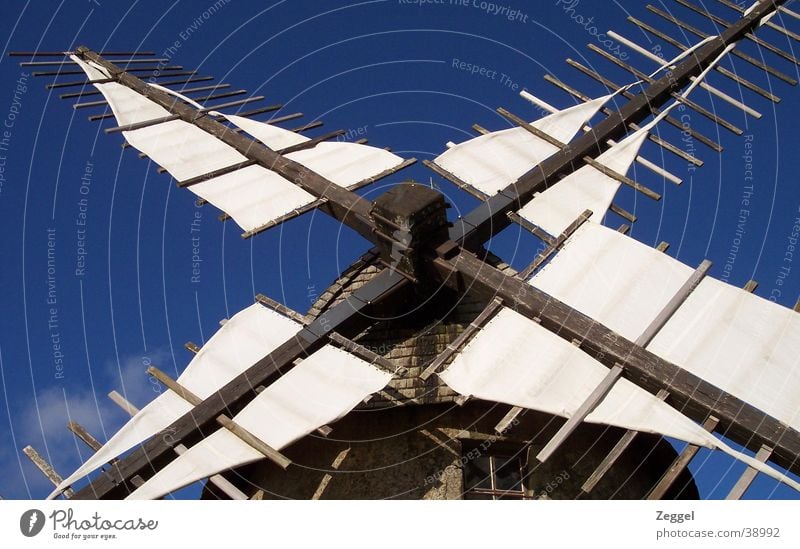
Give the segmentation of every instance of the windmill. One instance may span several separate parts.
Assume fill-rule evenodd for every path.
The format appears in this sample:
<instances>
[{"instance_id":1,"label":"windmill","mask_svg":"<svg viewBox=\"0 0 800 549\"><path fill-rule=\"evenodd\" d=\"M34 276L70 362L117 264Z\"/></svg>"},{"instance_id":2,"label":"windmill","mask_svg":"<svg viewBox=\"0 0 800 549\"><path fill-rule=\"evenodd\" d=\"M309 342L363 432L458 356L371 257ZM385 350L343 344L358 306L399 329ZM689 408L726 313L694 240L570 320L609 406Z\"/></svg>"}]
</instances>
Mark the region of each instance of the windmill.
<instances>
[{"instance_id":1,"label":"windmill","mask_svg":"<svg viewBox=\"0 0 800 549\"><path fill-rule=\"evenodd\" d=\"M743 131L690 98L698 87L756 117L758 111L703 80L712 69L774 102L778 97L718 65L728 55L734 55L793 85L793 78L735 49L746 39L798 65L797 59L753 34L762 26L776 27L793 39L799 36L773 22L777 13L797 17L777 0L756 3L748 9L723 1L742 15L733 23L711 16L724 32L710 36L653 7L650 11L700 38L692 46L661 35L682 53L668 61L617 33L615 38L646 58L654 72L644 72L594 47L596 52L629 71L635 81L619 85L575 61L569 63L609 87L609 93L593 99L557 79L548 80L581 101L562 111L526 92L524 96L549 114L531 123L506 110L498 111L516 127L483 135L452 147L426 166L482 201L472 213L449 221L443 196L426 185L398 184L370 203L354 192L413 163L389 152L359 143L330 142L339 131L312 138L249 118L274 107L231 115L221 111L261 99L252 97L207 107L203 102L227 96L215 86L175 91L166 86L201 81L195 76L149 85L135 75L149 58L137 52L99 53L80 47L59 63L58 77L74 71L59 69L74 64L89 80L52 83L53 88L81 86L81 91L62 95L63 99L103 95L75 107L109 106L112 112L93 117L117 119L107 133L122 133L128 145L158 164L200 200L220 208L250 237L318 207L375 245L342 279L350 279L305 317L264 296L229 320L175 381L153 367L149 372L170 390L141 410L104 446L74 425L75 432L98 450L80 469L57 483L54 496L103 466L105 470L72 498L157 498L202 478L231 498L243 495L224 473L256 463L271 480L274 467L293 475L292 444L316 432L322 437L343 425L351 430L366 422L348 422L352 410L374 405L413 408L420 400L451 401L463 409L484 402L502 403L504 411L464 464L471 465L486 448L520 439L533 479L591 424L614 426L617 437L577 486L588 496L648 432L690 442L645 494L653 499L667 496L700 446L718 449L746 462L749 468L730 496L739 498L757 472L800 487L771 464L797 473L800 448L794 364L800 344L798 314L707 276L709 261L690 267L599 223L609 209L633 218L611 202L622 184L656 200L659 195L626 175L634 161L673 181L675 177L638 154L646 139L698 166L703 162L651 133L658 123L680 124L670 112L687 107L736 134ZM480 304L469 323L431 352L432 360L407 364L365 343L380 331L373 317L428 303L436 326L443 324L435 308L453 298ZM529 267L516 274L484 249L486 241L514 222L546 242L546 248ZM488 455L489 486L473 489L474 495L534 497L542 490L507 488L495 481L515 466ZM714 431L758 453L754 458L731 449ZM695 140L713 149L721 148L711 139L688 127ZM565 417L563 424L544 421L534 414ZM607 106L620 98L629 99L617 112ZM646 32L661 32L634 18L632 22ZM430 481L439 484L448 475L446 467ZM608 116L591 127L586 126L600 111ZM210 91L206 98L189 98L189 92ZM678 0L684 7L707 14L689 2ZM546 484L566 480L555 473ZM511 475L522 485L522 469ZM734 374L722 364L739 364Z\"/></svg>"}]
</instances>

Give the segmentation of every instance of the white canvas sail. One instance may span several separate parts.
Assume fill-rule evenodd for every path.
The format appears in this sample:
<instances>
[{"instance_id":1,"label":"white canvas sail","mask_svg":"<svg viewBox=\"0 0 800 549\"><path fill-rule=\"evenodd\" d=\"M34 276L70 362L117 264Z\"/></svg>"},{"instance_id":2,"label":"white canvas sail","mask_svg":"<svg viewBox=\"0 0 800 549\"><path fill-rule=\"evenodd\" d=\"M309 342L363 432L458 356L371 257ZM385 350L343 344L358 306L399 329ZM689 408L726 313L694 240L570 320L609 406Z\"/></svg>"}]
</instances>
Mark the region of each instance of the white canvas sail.
<instances>
[{"instance_id":1,"label":"white canvas sail","mask_svg":"<svg viewBox=\"0 0 800 549\"><path fill-rule=\"evenodd\" d=\"M275 449L280 450L323 425L334 422L344 416L369 395L385 387L393 375L381 370L342 350L327 346L313 354L269 386L233 418L235 422ZM263 459L263 455L224 428L220 428L164 467L130 495L126 499L156 499L189 484L225 470Z\"/></svg>"},{"instance_id":2,"label":"white canvas sail","mask_svg":"<svg viewBox=\"0 0 800 549\"><path fill-rule=\"evenodd\" d=\"M206 398L293 336L303 327L299 324L259 304L254 304L230 318L203 347L177 379L179 383L201 398ZM51 495L51 499L75 482L89 474L106 463L151 437L191 410L191 406L175 393L167 390L143 408L132 418L100 449L61 483Z\"/></svg>"},{"instance_id":3,"label":"white canvas sail","mask_svg":"<svg viewBox=\"0 0 800 549\"><path fill-rule=\"evenodd\" d=\"M543 412L567 418L571 417L607 374L609 369L575 346L534 322L506 307L498 313L464 348L440 376L447 385L460 394ZM585 421L673 437L700 446L719 449L764 473L800 491L800 484L767 465L732 449L694 422L658 398L625 379L620 379L603 400L587 417Z\"/></svg>"},{"instance_id":4,"label":"white canvas sail","mask_svg":"<svg viewBox=\"0 0 800 549\"><path fill-rule=\"evenodd\" d=\"M558 147L532 134L523 128L516 127L483 135L452 147L434 160L436 164L487 195L493 195L513 182L547 158L558 151ZM531 124L563 143L571 141L575 135L599 110L615 94L611 94L553 113L536 121Z\"/></svg>"}]
</instances>

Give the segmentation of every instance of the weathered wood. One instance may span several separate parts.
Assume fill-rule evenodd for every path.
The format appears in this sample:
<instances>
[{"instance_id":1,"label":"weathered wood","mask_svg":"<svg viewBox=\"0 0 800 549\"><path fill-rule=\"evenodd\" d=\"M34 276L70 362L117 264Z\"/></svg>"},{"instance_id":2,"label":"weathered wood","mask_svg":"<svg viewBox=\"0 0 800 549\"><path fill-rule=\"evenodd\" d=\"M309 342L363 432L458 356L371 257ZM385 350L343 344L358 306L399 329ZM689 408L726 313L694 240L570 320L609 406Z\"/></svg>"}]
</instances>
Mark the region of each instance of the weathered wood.
<instances>
[{"instance_id":1,"label":"weathered wood","mask_svg":"<svg viewBox=\"0 0 800 549\"><path fill-rule=\"evenodd\" d=\"M702 80L698 86L703 89L732 106L757 119L761 119L763 115L758 111ZM660 57L633 41L613 31L608 31L608 36L633 50L662 67L668 68L663 57ZM746 86L744 79L736 75L729 75L725 74L740 86ZM718 70L719 66L714 68ZM752 86L755 84L748 83Z\"/></svg>"},{"instance_id":2,"label":"weathered wood","mask_svg":"<svg viewBox=\"0 0 800 549\"><path fill-rule=\"evenodd\" d=\"M581 487L581 491L586 494L590 493L603 478L605 475L613 466L637 436L638 431L632 430L627 430L622 436L612 449L602 460ZM662 390L655 396L660 400L665 400L669 394L667 390Z\"/></svg>"},{"instance_id":3,"label":"weathered wood","mask_svg":"<svg viewBox=\"0 0 800 549\"><path fill-rule=\"evenodd\" d=\"M674 91L671 95L674 100L682 104L738 136L742 135L745 132L740 128L717 114L709 110L690 99L681 95ZM590 43L587 47L593 52L599 55L613 64L629 72L637 78L642 80L647 83L652 84L656 80L643 72L626 63L594 44Z\"/></svg>"},{"instance_id":4,"label":"weathered wood","mask_svg":"<svg viewBox=\"0 0 800 549\"><path fill-rule=\"evenodd\" d=\"M323 198L296 209L261 226L241 234L242 239L248 239L260 233L317 208L325 206L329 200ZM348 187L348 190L355 191L396 173L418 162L415 158L405 159L401 164L394 167L389 168L378 174L367 178Z\"/></svg>"},{"instance_id":5,"label":"weathered wood","mask_svg":"<svg viewBox=\"0 0 800 549\"><path fill-rule=\"evenodd\" d=\"M189 341L184 344L184 346L186 349L194 354L200 353L201 347L193 342Z\"/></svg>"},{"instance_id":6,"label":"weathered wood","mask_svg":"<svg viewBox=\"0 0 800 549\"><path fill-rule=\"evenodd\" d=\"M637 221L637 217L633 213L629 212L620 206L612 202L609 208L609 210L631 223L635 223Z\"/></svg>"},{"instance_id":7,"label":"weathered wood","mask_svg":"<svg viewBox=\"0 0 800 549\"><path fill-rule=\"evenodd\" d=\"M336 131L321 135L308 140L285 148L276 152L280 155L285 155L294 152L310 149L323 142L328 141L337 137L345 134L346 130L336 130Z\"/></svg>"},{"instance_id":8,"label":"weathered wood","mask_svg":"<svg viewBox=\"0 0 800 549\"><path fill-rule=\"evenodd\" d=\"M661 241L656 248L657 251L661 252L665 252L669 249L670 245L668 242L664 241Z\"/></svg>"},{"instance_id":9,"label":"weathered wood","mask_svg":"<svg viewBox=\"0 0 800 549\"><path fill-rule=\"evenodd\" d=\"M582 350L610 368L617 363L623 364L625 378L654 394L663 388L671 392L673 405L691 418L701 422L711 414L720 418L721 432L736 442L751 448L769 444L775 448L774 462L793 471L800 471L800 464L796 458L800 453L800 433L785 424L676 365L623 338L595 320L573 309L516 277L511 277L483 262L469 252L463 251L452 259L435 258L432 264L451 288L471 288L471 294L488 298L500 297L517 312L531 319L539 319L542 326L569 341L576 339L582 340Z\"/></svg>"},{"instance_id":10,"label":"weathered wood","mask_svg":"<svg viewBox=\"0 0 800 549\"><path fill-rule=\"evenodd\" d=\"M661 500L697 453L701 447L691 444L687 445L657 484L647 496L647 500ZM719 423L719 419L711 415L704 423L703 428L712 433Z\"/></svg>"},{"instance_id":11,"label":"weathered wood","mask_svg":"<svg viewBox=\"0 0 800 549\"><path fill-rule=\"evenodd\" d=\"M616 362L611 368L601 382L583 402L577 410L539 452L537 458L540 462L544 462L552 456L557 450L609 393L623 373L624 365ZM643 348L647 346L705 277L712 264L709 260L704 260L635 341L634 345Z\"/></svg>"},{"instance_id":12,"label":"weathered wood","mask_svg":"<svg viewBox=\"0 0 800 549\"><path fill-rule=\"evenodd\" d=\"M68 429L95 452L97 452L103 445L89 433L86 429L76 422L70 420L67 425Z\"/></svg>"},{"instance_id":13,"label":"weathered wood","mask_svg":"<svg viewBox=\"0 0 800 549\"><path fill-rule=\"evenodd\" d=\"M717 37L698 48L695 53L679 63L674 70L648 85L644 91L598 124L590 131L572 141L569 148L556 153L522 176L499 193L480 205L454 225L451 236L454 241L473 249L476 244L481 244L510 223L506 216L507 212L516 210L529 201L535 193L541 192L558 180L558 176L573 171L583 164L582 159L587 156L594 157L608 148L608 139L617 139L624 135L630 122L639 123L649 116L652 108L660 108L690 82L691 77L699 75L721 55L728 45L737 41L756 27L761 18L773 11L777 5L782 5L787 0L769 0L764 2Z\"/></svg>"},{"instance_id":14,"label":"weathered wood","mask_svg":"<svg viewBox=\"0 0 800 549\"><path fill-rule=\"evenodd\" d=\"M44 475L55 486L57 486L64 480L47 461L30 445L23 448L23 452L30 460ZM75 493L72 488L67 488L63 493L66 498L71 499Z\"/></svg>"},{"instance_id":15,"label":"weathered wood","mask_svg":"<svg viewBox=\"0 0 800 549\"><path fill-rule=\"evenodd\" d=\"M80 56L96 63L113 75L118 82L141 94L183 120L192 123L235 149L247 158L256 160L261 166L278 174L319 198L330 198L329 209L336 219L350 226L371 242L378 243L372 231L373 225L369 218L370 204L360 196L338 186L300 164L287 158L256 141L231 131L224 125L208 117L197 117L197 109L175 102L173 97L148 85L134 76L127 73L83 46L77 49Z\"/></svg>"},{"instance_id":16,"label":"weathered wood","mask_svg":"<svg viewBox=\"0 0 800 549\"><path fill-rule=\"evenodd\" d=\"M85 75L85 71L81 69L75 69L77 70L57 71L35 71L30 74L35 77L48 76ZM127 68L126 71L134 73L137 72L160 72L167 71L165 72L182 70L184 66L177 65L172 66L156 67ZM171 74L174 76L177 74Z\"/></svg>"},{"instance_id":17,"label":"weathered wood","mask_svg":"<svg viewBox=\"0 0 800 549\"><path fill-rule=\"evenodd\" d=\"M439 371L443 364L458 352L477 332L481 330L486 323L498 313L503 306L502 300L496 298L491 301L467 327L450 343L446 346L445 350L438 354L420 375L419 378L424 381Z\"/></svg>"},{"instance_id":18,"label":"weathered wood","mask_svg":"<svg viewBox=\"0 0 800 549\"><path fill-rule=\"evenodd\" d=\"M595 160L594 158L588 156L583 159L585 163L591 166L608 177L609 177L625 185L630 187L648 197L656 201L660 201L662 196L658 193L624 175L619 173L614 170Z\"/></svg>"},{"instance_id":19,"label":"weathered wood","mask_svg":"<svg viewBox=\"0 0 800 549\"><path fill-rule=\"evenodd\" d=\"M731 54L776 77L791 85L797 85L798 81L792 77L784 73L737 49L734 49ZM634 17L629 16L628 21L645 31L670 44L675 47L680 51L685 51L689 48L682 43L665 34L651 26Z\"/></svg>"},{"instance_id":20,"label":"weathered wood","mask_svg":"<svg viewBox=\"0 0 800 549\"><path fill-rule=\"evenodd\" d=\"M559 235L550 242L549 246L538 255L531 264L517 274L520 279L526 280L548 259L562 247L566 240L580 228L592 215L591 210L586 210Z\"/></svg>"},{"instance_id":21,"label":"weathered wood","mask_svg":"<svg viewBox=\"0 0 800 549\"><path fill-rule=\"evenodd\" d=\"M747 282L743 288L744 291L749 293L753 293L758 287L758 282L752 279Z\"/></svg>"},{"instance_id":22,"label":"weathered wood","mask_svg":"<svg viewBox=\"0 0 800 549\"><path fill-rule=\"evenodd\" d=\"M472 129L477 133L481 135L485 135L491 132L478 124L472 124Z\"/></svg>"},{"instance_id":23,"label":"weathered wood","mask_svg":"<svg viewBox=\"0 0 800 549\"><path fill-rule=\"evenodd\" d=\"M220 414L215 420L224 428L228 430L244 442L259 452L272 462L284 469L286 469L292 462L275 449L270 446L256 436L224 414ZM192 405L197 406L202 403L202 399L197 396L157 368L153 366L147 368L147 373L152 376L169 389L176 393L183 399Z\"/></svg>"},{"instance_id":24,"label":"weathered wood","mask_svg":"<svg viewBox=\"0 0 800 549\"><path fill-rule=\"evenodd\" d=\"M394 296L402 297L399 291L409 283L402 276L388 271L384 271L354 293L308 325L293 338L281 345L197 406L189 413L178 419L165 429L171 437L155 436L134 450L113 469L95 481L90 489L84 489L75 494L77 499L122 498L132 490L128 480L137 474L147 479L175 458L173 448L176 444L193 445L216 428L216 419L222 412L234 415L255 396L254 387L266 386L292 369L297 359L305 357L324 346L329 331L336 330L346 335L359 333L368 323L368 316L374 304L390 301Z\"/></svg>"},{"instance_id":25,"label":"weathered wood","mask_svg":"<svg viewBox=\"0 0 800 549\"><path fill-rule=\"evenodd\" d=\"M800 61L793 56L770 43L761 39L750 32L746 34L746 38L761 47L799 66L800 66ZM651 5L647 5L646 8L653 13L675 24L685 30L700 37L705 37L709 35L699 31L695 28L683 22L679 22L675 17Z\"/></svg>"},{"instance_id":26,"label":"weathered wood","mask_svg":"<svg viewBox=\"0 0 800 549\"><path fill-rule=\"evenodd\" d=\"M723 148L720 144L708 137L693 128L686 129L682 123L677 119L669 115L664 118L664 122L668 123L683 131L688 131L689 134L698 141L716 152L722 152ZM621 86L582 64L570 58L566 58L566 63L587 76L604 85L610 91L615 91L621 89ZM628 90L621 92L622 96L628 99L632 99L637 96ZM657 115L661 114L662 110L653 106L649 109L653 115ZM545 79L561 82L556 79L551 77Z\"/></svg>"},{"instance_id":27,"label":"weathered wood","mask_svg":"<svg viewBox=\"0 0 800 549\"><path fill-rule=\"evenodd\" d=\"M423 165L436 173L436 174L450 182L462 190L466 192L478 200L483 201L487 199L488 195L471 185L465 182L455 175L430 160L423 160Z\"/></svg>"},{"instance_id":28,"label":"weathered wood","mask_svg":"<svg viewBox=\"0 0 800 549\"><path fill-rule=\"evenodd\" d=\"M237 500L244 500L248 499L246 495L221 474L210 476L208 480L212 485L219 489L226 495L232 499ZM114 390L109 396L112 400L117 405L130 416L132 417L139 411L137 407L132 404ZM174 447L174 451L177 456L182 455L189 450L184 444L178 444ZM135 486L138 487L144 484L144 480L138 475L133 478L131 483Z\"/></svg>"},{"instance_id":29,"label":"weathered wood","mask_svg":"<svg viewBox=\"0 0 800 549\"><path fill-rule=\"evenodd\" d=\"M737 500L741 499L756 477L759 471L749 466L743 473L729 493L726 497L726 500ZM772 454L772 450L769 446L763 445L756 454L755 459L763 463L767 461Z\"/></svg>"},{"instance_id":30,"label":"weathered wood","mask_svg":"<svg viewBox=\"0 0 800 549\"><path fill-rule=\"evenodd\" d=\"M551 245L555 242L555 238L536 225L514 212L509 212L508 217L515 223L519 225L547 244Z\"/></svg>"}]
</instances>

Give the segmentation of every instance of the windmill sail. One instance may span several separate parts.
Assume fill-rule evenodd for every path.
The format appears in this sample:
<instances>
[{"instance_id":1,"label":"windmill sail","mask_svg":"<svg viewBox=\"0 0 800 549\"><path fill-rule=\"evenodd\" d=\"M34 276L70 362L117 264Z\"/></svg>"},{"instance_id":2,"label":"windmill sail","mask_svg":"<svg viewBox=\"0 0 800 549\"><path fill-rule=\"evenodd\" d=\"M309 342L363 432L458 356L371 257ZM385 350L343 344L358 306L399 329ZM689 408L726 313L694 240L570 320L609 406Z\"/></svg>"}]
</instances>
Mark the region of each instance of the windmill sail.
<instances>
[{"instance_id":1,"label":"windmill sail","mask_svg":"<svg viewBox=\"0 0 800 549\"><path fill-rule=\"evenodd\" d=\"M440 376L449 386L461 394L499 402L569 418L607 374L608 369L575 346L532 321L509 309L503 309L472 340ZM700 446L719 449L758 470L799 490L800 485L774 469L744 454L735 451L691 420L650 393L623 379L616 384L598 407L587 416L586 422L617 426L642 432L662 434Z\"/></svg>"},{"instance_id":2,"label":"windmill sail","mask_svg":"<svg viewBox=\"0 0 800 549\"><path fill-rule=\"evenodd\" d=\"M303 327L299 324L259 304L254 304L229 319L204 346L177 379L180 384L202 398L207 397L294 335ZM166 391L142 409L117 432L106 444L60 484L50 496L50 500L73 483L89 474L104 464L154 435L191 410L192 406L172 391Z\"/></svg>"},{"instance_id":3,"label":"windmill sail","mask_svg":"<svg viewBox=\"0 0 800 549\"><path fill-rule=\"evenodd\" d=\"M188 186L194 193L227 213L246 231L254 231L314 202L317 198L279 175L259 165L248 165ZM175 119L122 132L127 141L165 169L180 183L245 163L248 159L232 147L189 122ZM385 150L354 143L319 143L311 148L288 153L287 157L343 187L353 186L403 164L403 159ZM94 84L106 98L120 126L149 122L170 117L170 112L131 89L115 82ZM262 122L250 121L238 116L226 116L230 122L246 131L271 148L280 149L309 142L308 138ZM71 59L77 63L93 81L110 78L105 69L72 55ZM197 103L169 89L170 94L199 107Z\"/></svg>"},{"instance_id":4,"label":"windmill sail","mask_svg":"<svg viewBox=\"0 0 800 549\"><path fill-rule=\"evenodd\" d=\"M515 181L525 173L559 150L558 147L530 133L522 128L517 127L499 131L480 136L452 147L435 159L434 163L487 195L493 195ZM582 103L544 117L532 123L533 126L561 142L567 142L616 94L609 94L588 102Z\"/></svg>"},{"instance_id":5,"label":"windmill sail","mask_svg":"<svg viewBox=\"0 0 800 549\"><path fill-rule=\"evenodd\" d=\"M275 449L279 450L326 424L340 419L367 397L385 387L393 375L341 350L326 345L265 389L238 414L232 419ZM263 459L262 454L225 429L218 429L156 473L126 499L155 499L192 483L222 471Z\"/></svg>"}]
</instances>

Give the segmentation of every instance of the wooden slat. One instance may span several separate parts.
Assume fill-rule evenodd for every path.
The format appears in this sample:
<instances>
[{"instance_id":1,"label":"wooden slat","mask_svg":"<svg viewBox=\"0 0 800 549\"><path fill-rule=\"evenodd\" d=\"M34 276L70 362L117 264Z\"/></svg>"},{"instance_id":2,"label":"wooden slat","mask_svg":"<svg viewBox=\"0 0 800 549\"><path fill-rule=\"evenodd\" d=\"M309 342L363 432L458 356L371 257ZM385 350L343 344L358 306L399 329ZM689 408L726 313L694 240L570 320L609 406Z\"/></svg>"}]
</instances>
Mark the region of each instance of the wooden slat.
<instances>
[{"instance_id":1,"label":"wooden slat","mask_svg":"<svg viewBox=\"0 0 800 549\"><path fill-rule=\"evenodd\" d=\"M466 192L478 200L483 201L487 199L488 195L476 188L460 179L459 177L446 170L432 161L425 159L422 164L433 171L438 175L454 184L457 187Z\"/></svg>"},{"instance_id":2,"label":"wooden slat","mask_svg":"<svg viewBox=\"0 0 800 549\"><path fill-rule=\"evenodd\" d=\"M508 217L514 222L547 244L552 245L555 240L555 238L536 225L514 212L509 212Z\"/></svg>"},{"instance_id":3,"label":"wooden slat","mask_svg":"<svg viewBox=\"0 0 800 549\"><path fill-rule=\"evenodd\" d=\"M665 116L664 121L672 125L682 131L688 131L690 135L701 143L707 146L716 152L722 152L723 148L720 144L708 137L692 128L685 128L683 123L671 116ZM601 83L610 90L617 90L622 87L601 75L595 71L570 58L566 58L566 63L593 79ZM629 91L625 91L621 94L628 99L632 99L636 96ZM659 115L663 110L652 106L649 110L655 115Z\"/></svg>"},{"instance_id":4,"label":"wooden slat","mask_svg":"<svg viewBox=\"0 0 800 549\"><path fill-rule=\"evenodd\" d=\"M800 61L790 54L756 36L751 32L747 32L744 37L765 49L799 66L800 66ZM666 13L651 5L647 5L646 8L653 13L679 26L683 29L698 35L705 34L701 32L698 34L694 28L681 21L679 25L677 18Z\"/></svg>"},{"instance_id":5,"label":"wooden slat","mask_svg":"<svg viewBox=\"0 0 800 549\"><path fill-rule=\"evenodd\" d=\"M759 120L763 116L760 112L704 81L701 81L698 86L713 95L749 115ZM665 59L656 55L633 41L613 31L608 31L608 36L657 64L662 68L666 67ZM745 80L737 75L732 75L731 77L738 85L744 85ZM714 66L717 71L719 66ZM695 77L692 81L696 81Z\"/></svg>"},{"instance_id":6,"label":"wooden slat","mask_svg":"<svg viewBox=\"0 0 800 549\"><path fill-rule=\"evenodd\" d=\"M373 225L369 219L370 203L360 196L333 183L296 162L242 135L232 132L224 125L208 117L198 117L198 111L180 103L166 93L153 88L134 76L124 72L114 65L86 48L80 47L79 51L81 56L98 64L116 77L117 81L138 93L146 94L149 99L185 121L192 123L233 148L249 159L254 159L262 166L278 174L319 198L329 198L328 212L358 232L369 241L377 243L376 237L372 231Z\"/></svg>"},{"instance_id":7,"label":"wooden slat","mask_svg":"<svg viewBox=\"0 0 800 549\"><path fill-rule=\"evenodd\" d=\"M64 480L55 470L31 445L24 447L23 452L30 460L54 486L57 486ZM75 493L72 488L67 488L63 493L65 497L69 499L73 497Z\"/></svg>"},{"instance_id":8,"label":"wooden slat","mask_svg":"<svg viewBox=\"0 0 800 549\"><path fill-rule=\"evenodd\" d=\"M199 353L201 349L202 348L193 342L189 341L184 344L184 347L189 351L195 354Z\"/></svg>"},{"instance_id":9,"label":"wooden slat","mask_svg":"<svg viewBox=\"0 0 800 549\"><path fill-rule=\"evenodd\" d=\"M744 131L730 122L689 99L676 92L671 93L672 98L682 104L738 136L742 135ZM627 71L634 75L635 77L652 84L655 80L644 73L617 58L594 44L590 43L588 48L610 62Z\"/></svg>"},{"instance_id":10,"label":"wooden slat","mask_svg":"<svg viewBox=\"0 0 800 549\"><path fill-rule=\"evenodd\" d=\"M733 49L731 54L776 77L791 85L797 85L798 81L792 77L784 73L737 49ZM674 46L680 51L686 51L689 47L634 17L629 16L628 21L645 31ZM700 34L706 34L701 32Z\"/></svg>"},{"instance_id":11,"label":"wooden slat","mask_svg":"<svg viewBox=\"0 0 800 549\"><path fill-rule=\"evenodd\" d=\"M637 218L634 214L629 212L620 206L612 202L609 209L613 212L626 220L631 223L635 223L637 220Z\"/></svg>"},{"instance_id":12,"label":"wooden slat","mask_svg":"<svg viewBox=\"0 0 800 549\"><path fill-rule=\"evenodd\" d=\"M230 418L226 414L221 414L216 419L219 424L281 468L285 469L292 464L291 460L286 457ZM156 367L152 366L147 368L147 373L152 376L169 389L176 393L182 398L193 406L197 406L202 403L202 399L195 395Z\"/></svg>"},{"instance_id":13,"label":"wooden slat","mask_svg":"<svg viewBox=\"0 0 800 549\"><path fill-rule=\"evenodd\" d=\"M212 475L208 480L209 482L233 500L244 500L248 499L246 495L221 474ZM116 404L132 418L138 412L138 408L132 404L114 390L108 395L115 404ZM177 444L173 449L175 454L179 456L184 454L189 449L183 444ZM132 485L139 487L145 482L138 476L133 478Z\"/></svg>"},{"instance_id":14,"label":"wooden slat","mask_svg":"<svg viewBox=\"0 0 800 549\"><path fill-rule=\"evenodd\" d=\"M493 299L479 314L452 342L448 344L444 351L435 357L434 359L419 376L421 380L425 381L431 376L437 373L443 364L456 353L503 307L503 302L499 299Z\"/></svg>"},{"instance_id":15,"label":"wooden slat","mask_svg":"<svg viewBox=\"0 0 800 549\"><path fill-rule=\"evenodd\" d=\"M749 466L743 473L729 493L726 497L726 500L738 500L742 498L758 474L757 470ZM769 446L763 445L756 454L755 459L763 463L767 461L772 454L772 450Z\"/></svg>"},{"instance_id":16,"label":"wooden slat","mask_svg":"<svg viewBox=\"0 0 800 549\"><path fill-rule=\"evenodd\" d=\"M615 363L604 378L575 412L544 447L540 451L537 456L538 461L544 462L549 459L586 418L602 401L613 388L622 375L624 367L622 363ZM712 264L709 260L704 260L636 340L633 345L643 348L647 346L705 277Z\"/></svg>"},{"instance_id":17,"label":"wooden slat","mask_svg":"<svg viewBox=\"0 0 800 549\"><path fill-rule=\"evenodd\" d=\"M657 251L661 252L665 252L669 249L670 245L668 242L662 240L656 248Z\"/></svg>"},{"instance_id":18,"label":"wooden slat","mask_svg":"<svg viewBox=\"0 0 800 549\"><path fill-rule=\"evenodd\" d=\"M70 420L67 425L68 429L95 452L97 452L103 445L89 433L86 429L76 422Z\"/></svg>"},{"instance_id":19,"label":"wooden slat","mask_svg":"<svg viewBox=\"0 0 800 549\"><path fill-rule=\"evenodd\" d=\"M477 124L472 124L472 129L477 133L483 135L489 134L491 132L485 128L484 127Z\"/></svg>"},{"instance_id":20,"label":"wooden slat","mask_svg":"<svg viewBox=\"0 0 800 549\"><path fill-rule=\"evenodd\" d=\"M746 284L743 289L745 292L752 293L758 288L758 283L756 280L750 279Z\"/></svg>"},{"instance_id":21,"label":"wooden slat","mask_svg":"<svg viewBox=\"0 0 800 549\"><path fill-rule=\"evenodd\" d=\"M701 447L691 444L687 445L657 484L647 496L647 500L661 500L697 453ZM719 423L719 419L711 415L703 424L703 428L712 433Z\"/></svg>"},{"instance_id":22,"label":"wooden slat","mask_svg":"<svg viewBox=\"0 0 800 549\"><path fill-rule=\"evenodd\" d=\"M622 436L612 449L602 460L581 487L581 491L586 494L590 493L619 459L637 436L638 431L632 430L627 430ZM660 400L665 400L669 394L667 390L662 390L655 396Z\"/></svg>"},{"instance_id":23,"label":"wooden slat","mask_svg":"<svg viewBox=\"0 0 800 549\"><path fill-rule=\"evenodd\" d=\"M521 279L526 280L548 259L561 248L568 238L573 234L591 217L592 213L590 210L586 210L574 221L559 235L551 243L544 251L535 258L533 262L516 275Z\"/></svg>"}]
</instances>

